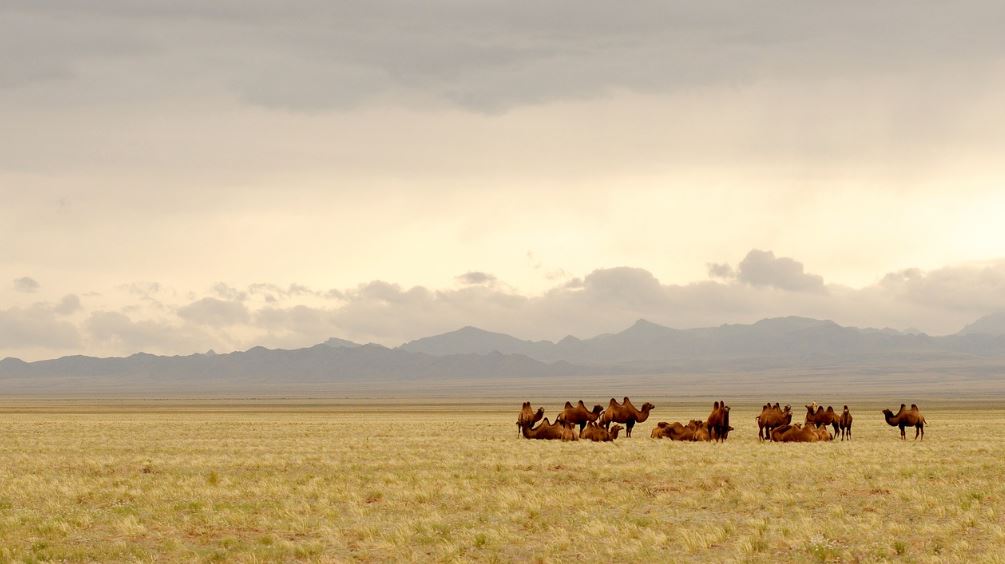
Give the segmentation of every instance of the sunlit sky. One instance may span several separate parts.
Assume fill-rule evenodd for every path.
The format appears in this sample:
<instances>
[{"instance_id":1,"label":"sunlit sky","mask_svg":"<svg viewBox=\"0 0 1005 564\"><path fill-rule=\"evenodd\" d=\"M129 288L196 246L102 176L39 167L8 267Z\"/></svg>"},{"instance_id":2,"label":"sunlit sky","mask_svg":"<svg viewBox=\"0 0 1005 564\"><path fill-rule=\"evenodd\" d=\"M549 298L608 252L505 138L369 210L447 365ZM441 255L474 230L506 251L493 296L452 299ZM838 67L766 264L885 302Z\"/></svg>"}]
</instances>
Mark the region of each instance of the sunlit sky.
<instances>
[{"instance_id":1,"label":"sunlit sky","mask_svg":"<svg viewBox=\"0 0 1005 564\"><path fill-rule=\"evenodd\" d=\"M1005 35L1005 7L996 2L809 5L802 2L640 2L625 6L595 2L304 2L41 2L13 0L0 7L0 355L36 359L69 354L185 353L267 346L306 346L333 336L391 344L471 324L524 337L553 339L618 330L640 317L677 327L715 325L789 314L833 319L839 323L949 333L1005 305Z\"/></svg>"}]
</instances>

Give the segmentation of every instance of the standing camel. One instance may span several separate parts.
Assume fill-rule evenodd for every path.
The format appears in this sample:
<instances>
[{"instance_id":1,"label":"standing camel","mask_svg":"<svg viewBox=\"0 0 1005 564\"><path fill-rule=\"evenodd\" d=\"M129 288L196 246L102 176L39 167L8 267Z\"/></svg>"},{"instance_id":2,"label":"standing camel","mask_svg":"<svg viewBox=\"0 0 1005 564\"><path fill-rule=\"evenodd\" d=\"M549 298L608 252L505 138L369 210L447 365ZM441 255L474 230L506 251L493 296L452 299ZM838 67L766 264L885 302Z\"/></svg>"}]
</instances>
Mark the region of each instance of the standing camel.
<instances>
[{"instance_id":1,"label":"standing camel","mask_svg":"<svg viewBox=\"0 0 1005 564\"><path fill-rule=\"evenodd\" d=\"M523 402L521 410L518 415L518 419L516 423L518 427L518 436L520 436L525 428L532 428L536 423L542 419L544 415L544 408L540 406L536 412L532 408L531 402L527 401Z\"/></svg>"},{"instance_id":2,"label":"standing camel","mask_svg":"<svg viewBox=\"0 0 1005 564\"><path fill-rule=\"evenodd\" d=\"M916 431L915 440L920 436L923 441L924 437L924 428L926 421L916 404L912 404L910 410L907 410L905 404L901 404L900 409L895 416L890 409L885 409L882 411L886 421L890 426L899 427L902 440L906 440L906 427L915 427Z\"/></svg>"},{"instance_id":3,"label":"standing camel","mask_svg":"<svg viewBox=\"0 0 1005 564\"><path fill-rule=\"evenodd\" d=\"M851 440L851 434L853 418L847 405L844 405L843 411L839 417L839 423L841 438L844 442L846 435L848 440Z\"/></svg>"},{"instance_id":4,"label":"standing camel","mask_svg":"<svg viewBox=\"0 0 1005 564\"><path fill-rule=\"evenodd\" d=\"M569 422L578 426L581 434L587 423L596 421L603 410L603 406L599 405L595 405L592 411L587 409L583 401L579 400L576 406L567 401L563 409L555 420L559 422Z\"/></svg>"},{"instance_id":5,"label":"standing camel","mask_svg":"<svg viewBox=\"0 0 1005 564\"><path fill-rule=\"evenodd\" d=\"M655 406L648 402L644 403L641 410L635 408L628 397L624 397L623 402L619 404L614 398L610 399L608 407L602 413L599 418L599 424L608 429L612 422L625 424L626 432L626 437L631 437L633 427L637 423L645 422L648 418L651 411Z\"/></svg>"},{"instance_id":6,"label":"standing camel","mask_svg":"<svg viewBox=\"0 0 1005 564\"><path fill-rule=\"evenodd\" d=\"M730 408L726 405L724 401L717 401L713 403L713 408L707 420L707 425L713 441L725 441L728 435L730 429L729 420L729 414Z\"/></svg>"}]
</instances>

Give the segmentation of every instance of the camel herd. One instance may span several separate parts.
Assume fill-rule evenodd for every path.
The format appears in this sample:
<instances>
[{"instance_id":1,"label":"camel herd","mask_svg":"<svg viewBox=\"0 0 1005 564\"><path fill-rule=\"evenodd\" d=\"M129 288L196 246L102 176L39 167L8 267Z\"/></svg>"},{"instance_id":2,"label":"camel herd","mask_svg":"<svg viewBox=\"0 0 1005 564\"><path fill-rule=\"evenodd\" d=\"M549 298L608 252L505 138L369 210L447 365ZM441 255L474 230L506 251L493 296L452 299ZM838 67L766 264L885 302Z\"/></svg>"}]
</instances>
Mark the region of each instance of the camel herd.
<instances>
[{"instance_id":1,"label":"camel herd","mask_svg":"<svg viewBox=\"0 0 1005 564\"><path fill-rule=\"evenodd\" d=\"M602 442L614 441L622 430L630 438L634 426L647 420L655 405L647 402L637 409L626 396L621 403L611 397L606 408L598 404L589 410L581 399L575 405L567 401L553 423L544 416L544 408L533 409L531 402L524 402L516 422L520 435L528 439L538 439L572 441L581 439ZM778 442L808 442L831 441L838 437L842 440L851 440L853 418L847 404L839 414L832 406L824 407L814 402L805 406L807 411L803 423L792 423L791 405L763 404L761 413L755 417L758 427L758 440ZM651 431L651 438L678 441L725 441L733 429L729 421L730 407L723 401L715 401L706 420L692 419L688 423L660 421ZM897 414L888 409L882 410L886 421L891 426L900 428L901 439L906 440L906 427L916 427L915 439L924 439L924 427L926 420L915 403L908 408L902 403Z\"/></svg>"}]
</instances>

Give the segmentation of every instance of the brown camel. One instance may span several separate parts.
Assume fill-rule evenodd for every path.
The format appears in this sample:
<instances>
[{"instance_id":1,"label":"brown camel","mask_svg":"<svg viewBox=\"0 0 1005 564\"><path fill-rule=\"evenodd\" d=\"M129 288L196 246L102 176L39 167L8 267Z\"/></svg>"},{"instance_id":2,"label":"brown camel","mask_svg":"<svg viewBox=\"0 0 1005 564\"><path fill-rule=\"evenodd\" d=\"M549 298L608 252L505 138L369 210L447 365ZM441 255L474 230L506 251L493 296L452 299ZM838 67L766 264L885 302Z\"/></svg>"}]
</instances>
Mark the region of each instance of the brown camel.
<instances>
[{"instance_id":1,"label":"brown camel","mask_svg":"<svg viewBox=\"0 0 1005 564\"><path fill-rule=\"evenodd\" d=\"M821 427L832 426L836 435L839 431L839 415L834 411L832 406L827 406L826 411L822 405L817 406L815 402L813 404L804 406L807 408L807 412L804 423L806 425L813 425L817 427Z\"/></svg>"},{"instance_id":2,"label":"brown camel","mask_svg":"<svg viewBox=\"0 0 1005 564\"><path fill-rule=\"evenodd\" d=\"M772 440L779 442L819 442L821 438L817 428L812 425L804 425L797 423L793 425L787 425L779 427L772 431Z\"/></svg>"},{"instance_id":3,"label":"brown camel","mask_svg":"<svg viewBox=\"0 0 1005 564\"><path fill-rule=\"evenodd\" d=\"M527 401L522 403L522 407L516 423L518 427L518 435L521 434L525 427L532 427L544 417L544 410L542 406L535 412L532 407L531 402Z\"/></svg>"},{"instance_id":4,"label":"brown camel","mask_svg":"<svg viewBox=\"0 0 1005 564\"><path fill-rule=\"evenodd\" d=\"M580 433L579 438L586 440L590 440L596 442L606 442L616 440L619 433L624 427L617 424L613 425L610 430L608 430L592 421L587 423L585 427Z\"/></svg>"},{"instance_id":5,"label":"brown camel","mask_svg":"<svg viewBox=\"0 0 1005 564\"><path fill-rule=\"evenodd\" d=\"M762 411L760 415L756 417L759 428L759 440L769 440L771 430L779 426L791 424L792 414L790 405L786 405L784 409L780 408L778 402L773 405L766 404L762 407Z\"/></svg>"},{"instance_id":6,"label":"brown camel","mask_svg":"<svg viewBox=\"0 0 1005 564\"><path fill-rule=\"evenodd\" d=\"M557 417L555 421L562 422L567 421L579 426L579 430L581 434L587 422L594 422L599 418L600 414L603 410L603 406L599 405L595 405L592 411L588 410L582 400L579 400L575 407L570 402L566 402L564 408Z\"/></svg>"},{"instance_id":7,"label":"brown camel","mask_svg":"<svg viewBox=\"0 0 1005 564\"><path fill-rule=\"evenodd\" d=\"M644 403L641 410L635 408L627 396L620 405L614 398L610 399L608 407L601 413L598 423L608 429L611 422L624 423L626 428L626 436L631 437L633 427L637 423L645 422L648 418L651 411L655 406L648 402Z\"/></svg>"},{"instance_id":8,"label":"brown camel","mask_svg":"<svg viewBox=\"0 0 1005 564\"><path fill-rule=\"evenodd\" d=\"M544 418L542 423L535 428L531 428L527 426L522 427L522 433L524 437L528 439L573 441L578 439L571 423L550 423L548 418Z\"/></svg>"},{"instance_id":9,"label":"brown camel","mask_svg":"<svg viewBox=\"0 0 1005 564\"><path fill-rule=\"evenodd\" d=\"M690 441L694 440L694 434L700 423L693 420L686 426L678 422L669 423L665 422L660 422L652 431L651 438L666 438L675 441Z\"/></svg>"},{"instance_id":10,"label":"brown camel","mask_svg":"<svg viewBox=\"0 0 1005 564\"><path fill-rule=\"evenodd\" d=\"M723 400L714 402L712 411L707 420L707 425L713 440L718 441L725 441L731 428L729 424L729 413L730 409Z\"/></svg>"},{"instance_id":11,"label":"brown camel","mask_svg":"<svg viewBox=\"0 0 1005 564\"><path fill-rule=\"evenodd\" d=\"M920 436L923 441L924 437L924 427L927 422L916 404L912 404L910 410L906 409L905 404L901 404L900 409L895 416L890 409L884 409L883 412L886 422L891 426L899 427L902 440L906 440L906 427L915 427L916 431L915 440Z\"/></svg>"},{"instance_id":12,"label":"brown camel","mask_svg":"<svg viewBox=\"0 0 1005 564\"><path fill-rule=\"evenodd\" d=\"M853 418L847 405L845 405L839 419L840 436L842 441L844 441L846 436L848 440L851 440L851 434Z\"/></svg>"},{"instance_id":13,"label":"brown camel","mask_svg":"<svg viewBox=\"0 0 1005 564\"><path fill-rule=\"evenodd\" d=\"M708 442L712 440L712 436L707 423L708 422L700 421L699 420L693 433L692 441L701 441Z\"/></svg>"}]
</instances>

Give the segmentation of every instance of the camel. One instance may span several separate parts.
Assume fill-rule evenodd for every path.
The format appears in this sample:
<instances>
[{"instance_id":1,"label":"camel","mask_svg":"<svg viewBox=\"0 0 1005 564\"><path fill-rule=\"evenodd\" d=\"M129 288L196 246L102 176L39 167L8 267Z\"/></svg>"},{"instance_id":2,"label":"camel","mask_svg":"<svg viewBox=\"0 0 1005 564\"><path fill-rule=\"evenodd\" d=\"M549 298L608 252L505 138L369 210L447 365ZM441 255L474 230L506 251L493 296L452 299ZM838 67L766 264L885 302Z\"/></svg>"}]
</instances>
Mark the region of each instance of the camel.
<instances>
[{"instance_id":1,"label":"camel","mask_svg":"<svg viewBox=\"0 0 1005 564\"><path fill-rule=\"evenodd\" d=\"M829 432L826 427L821 427L812 429L817 433L818 440L823 441L833 441L834 435Z\"/></svg>"},{"instance_id":2,"label":"camel","mask_svg":"<svg viewBox=\"0 0 1005 564\"><path fill-rule=\"evenodd\" d=\"M712 440L712 436L709 429L707 422L699 421L693 433L692 441L701 441L708 442Z\"/></svg>"},{"instance_id":3,"label":"camel","mask_svg":"<svg viewBox=\"0 0 1005 564\"><path fill-rule=\"evenodd\" d=\"M655 406L648 402L644 403L641 410L635 408L627 396L620 405L614 398L610 399L608 407L601 414L599 418L598 423L608 429L611 423L624 423L626 430L626 436L630 438L634 424L645 422L648 418L651 411Z\"/></svg>"},{"instance_id":4,"label":"camel","mask_svg":"<svg viewBox=\"0 0 1005 564\"><path fill-rule=\"evenodd\" d=\"M531 402L527 401L522 403L522 407L516 423L518 427L518 437L525 427L533 427L536 423L542 419L544 415L544 408L540 406L536 412L532 409Z\"/></svg>"},{"instance_id":5,"label":"camel","mask_svg":"<svg viewBox=\"0 0 1005 564\"><path fill-rule=\"evenodd\" d=\"M920 436L923 441L924 437L924 427L927 422L916 404L912 404L910 410L907 410L905 404L901 404L900 409L895 416L890 409L884 409L883 412L886 422L891 426L899 427L902 440L906 440L906 427L915 427L916 431L915 440Z\"/></svg>"},{"instance_id":6,"label":"camel","mask_svg":"<svg viewBox=\"0 0 1005 564\"><path fill-rule=\"evenodd\" d=\"M755 418L758 424L759 432L758 436L759 440L769 440L771 430L779 426L791 424L792 415L791 406L787 404L784 409L780 408L778 402L773 405L766 404L762 407L762 411L760 415Z\"/></svg>"},{"instance_id":7,"label":"camel","mask_svg":"<svg viewBox=\"0 0 1005 564\"><path fill-rule=\"evenodd\" d=\"M599 417L603 410L602 405L595 405L592 411L588 410L582 400L579 400L576 406L567 401L562 412L557 416L556 421L560 422L567 421L579 426L580 434L588 422L595 422Z\"/></svg>"},{"instance_id":8,"label":"camel","mask_svg":"<svg viewBox=\"0 0 1005 564\"><path fill-rule=\"evenodd\" d=\"M606 442L616 440L619 433L624 427L617 424L613 425L610 430L608 430L592 421L587 423L585 427L580 433L579 438L596 442Z\"/></svg>"},{"instance_id":9,"label":"camel","mask_svg":"<svg viewBox=\"0 0 1005 564\"><path fill-rule=\"evenodd\" d=\"M851 440L851 434L853 418L847 405L845 405L839 419L840 436L842 441L844 441L846 436L848 440Z\"/></svg>"},{"instance_id":10,"label":"camel","mask_svg":"<svg viewBox=\"0 0 1005 564\"><path fill-rule=\"evenodd\" d=\"M773 430L771 434L772 440L779 442L817 442L821 440L821 436L818 432L819 430L812 425L804 425L797 423L793 425L784 425Z\"/></svg>"},{"instance_id":11,"label":"camel","mask_svg":"<svg viewBox=\"0 0 1005 564\"><path fill-rule=\"evenodd\" d=\"M665 438L676 441L692 441L696 430L701 422L693 420L686 426L678 422L669 423L665 422L660 422L652 431L651 438Z\"/></svg>"},{"instance_id":12,"label":"camel","mask_svg":"<svg viewBox=\"0 0 1005 564\"><path fill-rule=\"evenodd\" d=\"M713 409L708 418L707 423L712 439L716 441L725 441L731 428L729 424L729 414L730 408L726 405L724 401L716 401L713 405Z\"/></svg>"},{"instance_id":13,"label":"camel","mask_svg":"<svg viewBox=\"0 0 1005 564\"><path fill-rule=\"evenodd\" d=\"M528 439L569 441L578 440L577 436L573 430L573 425L570 423L549 422L548 418L544 418L542 423L535 428L527 426L522 427L522 433L524 437Z\"/></svg>"},{"instance_id":14,"label":"camel","mask_svg":"<svg viewBox=\"0 0 1005 564\"><path fill-rule=\"evenodd\" d=\"M822 405L818 406L815 401L813 404L804 406L807 408L807 412L804 423L806 426L811 424L817 427L821 427L832 426L834 430L834 434L838 434L839 430L839 415L834 411L832 406L828 406L825 411Z\"/></svg>"}]
</instances>

